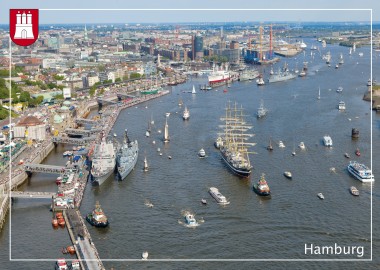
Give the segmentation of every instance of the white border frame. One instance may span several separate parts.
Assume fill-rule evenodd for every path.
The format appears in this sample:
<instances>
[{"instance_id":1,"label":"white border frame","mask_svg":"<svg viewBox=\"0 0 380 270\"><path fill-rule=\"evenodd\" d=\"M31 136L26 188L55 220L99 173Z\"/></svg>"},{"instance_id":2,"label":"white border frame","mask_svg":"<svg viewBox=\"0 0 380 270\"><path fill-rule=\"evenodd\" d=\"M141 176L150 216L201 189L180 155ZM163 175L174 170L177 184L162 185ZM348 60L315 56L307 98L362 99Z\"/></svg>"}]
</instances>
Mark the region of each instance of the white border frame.
<instances>
[{"instance_id":1,"label":"white border frame","mask_svg":"<svg viewBox=\"0 0 380 270\"><path fill-rule=\"evenodd\" d=\"M373 66L373 9L206 9L154 9L147 9L135 8L133 9L39 9L39 11L370 11L370 32L371 36L370 53L370 65L371 69L370 74L371 82L373 78L372 68ZM369 261L373 261L373 182L371 182L371 190L370 199L371 205L370 210L371 216L370 223L370 247L371 247L369 260L365 258L363 259L215 259L149 259L150 262L230 262L277 262L281 261L296 262L325 261L323 262L336 261L348 262L357 261L364 262ZM9 219L10 223L9 242L9 261L22 261L26 262L41 261L49 261L56 262L57 259L12 259L11 252L11 233L12 229L11 216L11 201L9 201ZM372 149L373 141L373 131L372 126L373 122L372 111L372 102L373 98L372 93L372 85L371 88L371 99L370 106L371 110L370 123L370 142L371 146L370 161L372 172L373 170L373 153ZM12 57L12 49L10 35L9 37L9 88L9 95L11 98L11 79ZM126 262L146 262L145 260L137 259L101 259L101 261ZM11 200L11 185L12 181L11 177L12 165L12 154L10 151L9 180L9 200ZM10 100L9 116L10 120L9 124L12 124L11 111L12 101ZM97 260L89 259L87 260L79 260L82 261L99 261ZM9 135L9 140L11 137L11 132Z\"/></svg>"}]
</instances>

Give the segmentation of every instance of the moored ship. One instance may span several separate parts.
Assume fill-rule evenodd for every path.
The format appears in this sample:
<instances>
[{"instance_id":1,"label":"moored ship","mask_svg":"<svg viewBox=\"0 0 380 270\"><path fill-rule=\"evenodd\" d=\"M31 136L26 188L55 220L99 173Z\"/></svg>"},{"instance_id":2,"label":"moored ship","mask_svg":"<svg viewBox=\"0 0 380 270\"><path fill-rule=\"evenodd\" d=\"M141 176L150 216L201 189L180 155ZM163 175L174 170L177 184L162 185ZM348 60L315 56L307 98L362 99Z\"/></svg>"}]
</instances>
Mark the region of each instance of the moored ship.
<instances>
[{"instance_id":1,"label":"moored ship","mask_svg":"<svg viewBox=\"0 0 380 270\"><path fill-rule=\"evenodd\" d=\"M256 70L244 70L243 72L239 74L239 79L237 80L242 81L252 80L260 76L259 72Z\"/></svg>"},{"instance_id":2,"label":"moored ship","mask_svg":"<svg viewBox=\"0 0 380 270\"><path fill-rule=\"evenodd\" d=\"M127 132L128 134L127 128L125 131L124 141L123 144L117 153L117 158L116 158L118 174L119 174L121 180L122 180L128 176L128 175L132 170L135 166L138 158L138 151L139 151L137 139L133 142L130 141Z\"/></svg>"},{"instance_id":3,"label":"moored ship","mask_svg":"<svg viewBox=\"0 0 380 270\"><path fill-rule=\"evenodd\" d=\"M371 169L369 169L366 165L359 163L356 161L351 161L348 166L347 168L349 173L354 177L360 181L363 182L371 182L375 181L374 176L372 173Z\"/></svg>"},{"instance_id":4,"label":"moored ship","mask_svg":"<svg viewBox=\"0 0 380 270\"><path fill-rule=\"evenodd\" d=\"M277 73L271 74L268 81L269 81L269 83L279 82L288 80L296 78L296 75L290 72L286 64L281 71L280 69Z\"/></svg>"},{"instance_id":5,"label":"moored ship","mask_svg":"<svg viewBox=\"0 0 380 270\"><path fill-rule=\"evenodd\" d=\"M229 71L228 71L226 66L225 70L217 70L213 69L213 70L208 77L209 86L210 85L217 84L221 84L226 83L230 80L231 76Z\"/></svg>"},{"instance_id":6,"label":"moored ship","mask_svg":"<svg viewBox=\"0 0 380 270\"><path fill-rule=\"evenodd\" d=\"M93 156L92 160L91 175L91 180L93 185L101 185L105 180L109 178L114 171L116 162L115 150L112 142L106 142L104 135L103 134L100 144L96 144L95 147Z\"/></svg>"},{"instance_id":7,"label":"moored ship","mask_svg":"<svg viewBox=\"0 0 380 270\"><path fill-rule=\"evenodd\" d=\"M109 222L107 217L104 213L98 201L97 200L94 210L86 216L86 220L93 226L98 227L105 227L109 225Z\"/></svg>"},{"instance_id":8,"label":"moored ship","mask_svg":"<svg viewBox=\"0 0 380 270\"><path fill-rule=\"evenodd\" d=\"M220 125L223 129L223 133L220 134L223 143L219 144L219 148L222 158L229 168L236 174L243 177L248 177L251 173L252 168L249 157L249 153L248 148L255 145L255 143L246 142L253 134L244 133L253 127L245 122L242 108L237 108L236 102L233 108L229 105L225 109L226 113L225 117L220 119L224 121L224 125Z\"/></svg>"}]
</instances>

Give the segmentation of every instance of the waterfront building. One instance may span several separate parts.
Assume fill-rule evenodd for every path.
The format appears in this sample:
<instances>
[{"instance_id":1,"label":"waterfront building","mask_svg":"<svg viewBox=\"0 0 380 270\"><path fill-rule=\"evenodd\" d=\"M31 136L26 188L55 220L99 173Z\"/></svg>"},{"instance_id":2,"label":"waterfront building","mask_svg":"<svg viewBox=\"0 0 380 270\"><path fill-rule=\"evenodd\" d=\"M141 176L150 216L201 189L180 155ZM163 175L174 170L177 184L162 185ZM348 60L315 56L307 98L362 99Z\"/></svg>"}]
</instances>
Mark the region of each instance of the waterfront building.
<instances>
[{"instance_id":1,"label":"waterfront building","mask_svg":"<svg viewBox=\"0 0 380 270\"><path fill-rule=\"evenodd\" d=\"M34 116L27 116L19 121L13 129L14 131L14 138L27 138L33 140L44 140L46 136L46 131L45 124L36 117Z\"/></svg>"}]
</instances>

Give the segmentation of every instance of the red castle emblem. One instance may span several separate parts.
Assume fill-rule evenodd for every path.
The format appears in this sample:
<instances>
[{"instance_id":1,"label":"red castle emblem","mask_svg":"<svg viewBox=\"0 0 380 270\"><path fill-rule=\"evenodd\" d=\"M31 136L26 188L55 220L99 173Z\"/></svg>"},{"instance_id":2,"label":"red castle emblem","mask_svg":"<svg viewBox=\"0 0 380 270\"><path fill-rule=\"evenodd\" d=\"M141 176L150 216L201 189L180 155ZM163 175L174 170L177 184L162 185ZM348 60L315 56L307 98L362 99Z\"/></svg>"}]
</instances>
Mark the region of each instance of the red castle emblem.
<instances>
[{"instance_id":1,"label":"red castle emblem","mask_svg":"<svg viewBox=\"0 0 380 270\"><path fill-rule=\"evenodd\" d=\"M28 46L32 44L36 41L38 37L39 23L39 9L10 9L10 22L9 27L11 40L16 44L22 46Z\"/></svg>"}]
</instances>

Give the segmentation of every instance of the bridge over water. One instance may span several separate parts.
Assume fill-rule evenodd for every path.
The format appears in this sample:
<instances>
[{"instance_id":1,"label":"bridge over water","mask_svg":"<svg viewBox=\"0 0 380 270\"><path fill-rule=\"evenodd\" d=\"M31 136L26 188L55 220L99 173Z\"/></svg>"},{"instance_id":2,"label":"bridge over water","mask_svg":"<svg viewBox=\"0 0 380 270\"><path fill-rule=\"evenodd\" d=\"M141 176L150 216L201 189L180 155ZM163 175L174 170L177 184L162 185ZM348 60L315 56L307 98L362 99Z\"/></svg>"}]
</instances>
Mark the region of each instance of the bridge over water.
<instances>
[{"instance_id":1,"label":"bridge over water","mask_svg":"<svg viewBox=\"0 0 380 270\"><path fill-rule=\"evenodd\" d=\"M24 170L27 172L39 172L48 173L59 174L64 172L66 168L67 167L61 166L50 165L40 164L27 163L25 164L24 165Z\"/></svg>"},{"instance_id":2,"label":"bridge over water","mask_svg":"<svg viewBox=\"0 0 380 270\"><path fill-rule=\"evenodd\" d=\"M57 193L51 192L29 192L15 191L11 191L10 196L13 198L26 198L45 199L52 199L52 197Z\"/></svg>"},{"instance_id":3,"label":"bridge over water","mask_svg":"<svg viewBox=\"0 0 380 270\"><path fill-rule=\"evenodd\" d=\"M97 121L88 119L80 118L76 118L75 121L78 124L91 124L93 125L97 124Z\"/></svg>"},{"instance_id":4,"label":"bridge over water","mask_svg":"<svg viewBox=\"0 0 380 270\"><path fill-rule=\"evenodd\" d=\"M76 135L89 136L97 133L101 131L101 129L97 129L99 128L88 130L84 129L80 129L66 128L65 131L68 135Z\"/></svg>"},{"instance_id":5,"label":"bridge over water","mask_svg":"<svg viewBox=\"0 0 380 270\"><path fill-rule=\"evenodd\" d=\"M86 144L97 139L93 136L81 138L74 138L58 136L53 136L52 138L52 142L55 143L73 144L77 145L81 145Z\"/></svg>"}]
</instances>

